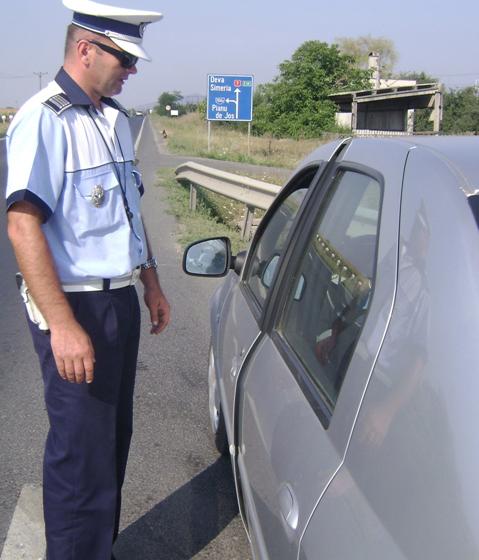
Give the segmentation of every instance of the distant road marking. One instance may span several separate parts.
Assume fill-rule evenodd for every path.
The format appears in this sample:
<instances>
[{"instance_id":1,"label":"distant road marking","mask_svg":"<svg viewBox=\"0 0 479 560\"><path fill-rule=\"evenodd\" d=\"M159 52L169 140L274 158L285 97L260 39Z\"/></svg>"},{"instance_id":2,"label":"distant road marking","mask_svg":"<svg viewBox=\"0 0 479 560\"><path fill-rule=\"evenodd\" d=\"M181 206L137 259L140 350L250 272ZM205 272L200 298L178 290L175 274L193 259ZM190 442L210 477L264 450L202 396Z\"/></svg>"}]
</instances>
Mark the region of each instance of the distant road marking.
<instances>
[{"instance_id":1,"label":"distant road marking","mask_svg":"<svg viewBox=\"0 0 479 560\"><path fill-rule=\"evenodd\" d=\"M43 560L45 552L45 543L42 498L42 487L28 484L23 486L9 529L0 560Z\"/></svg>"},{"instance_id":2,"label":"distant road marking","mask_svg":"<svg viewBox=\"0 0 479 560\"><path fill-rule=\"evenodd\" d=\"M143 131L145 125L146 117L143 117L143 119L140 130L137 137L134 148L135 154L138 150L138 147L141 140L142 135Z\"/></svg>"}]
</instances>

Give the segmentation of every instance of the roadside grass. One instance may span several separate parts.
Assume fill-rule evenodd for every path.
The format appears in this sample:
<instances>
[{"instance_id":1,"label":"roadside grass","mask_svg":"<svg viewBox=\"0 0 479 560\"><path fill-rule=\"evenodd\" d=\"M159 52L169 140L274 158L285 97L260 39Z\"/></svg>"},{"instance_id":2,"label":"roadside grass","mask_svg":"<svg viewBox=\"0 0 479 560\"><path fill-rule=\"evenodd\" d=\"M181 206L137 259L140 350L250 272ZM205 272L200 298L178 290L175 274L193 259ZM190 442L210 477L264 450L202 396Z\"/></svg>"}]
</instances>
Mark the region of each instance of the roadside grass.
<instances>
[{"instance_id":1,"label":"roadside grass","mask_svg":"<svg viewBox=\"0 0 479 560\"><path fill-rule=\"evenodd\" d=\"M233 254L247 248L249 241L241 239L241 235L237 226L237 222L241 217L242 210L239 204L227 198L208 192L203 189L198 189L197 210L192 212L189 208L189 189L176 181L174 172L172 168L158 170L158 185L166 188L169 204L169 212L175 216L179 223L179 232L176 238L183 249L190 243L197 240L212 237L224 236L229 237L231 241Z\"/></svg>"},{"instance_id":2,"label":"roadside grass","mask_svg":"<svg viewBox=\"0 0 479 560\"><path fill-rule=\"evenodd\" d=\"M211 122L211 151L208 152L207 122L202 119L198 113L191 113L177 118L163 117L152 114L151 119L159 135L164 129L167 133L167 147L171 153L247 163L292 169L308 154L318 146L338 137L338 134L328 134L319 139L298 140L290 139L280 139L264 136L260 137L254 136L250 137L248 149L248 136L246 132L241 131L237 123L230 126L222 126L216 123Z\"/></svg>"}]
</instances>

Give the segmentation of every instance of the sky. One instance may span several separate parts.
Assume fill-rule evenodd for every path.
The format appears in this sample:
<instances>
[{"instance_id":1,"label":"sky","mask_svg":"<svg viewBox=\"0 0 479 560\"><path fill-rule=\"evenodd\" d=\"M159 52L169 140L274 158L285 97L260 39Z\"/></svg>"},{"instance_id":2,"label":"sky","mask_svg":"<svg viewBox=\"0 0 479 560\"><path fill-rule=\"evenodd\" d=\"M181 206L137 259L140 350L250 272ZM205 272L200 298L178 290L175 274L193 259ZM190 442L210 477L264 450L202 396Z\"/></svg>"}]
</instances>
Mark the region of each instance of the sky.
<instances>
[{"instance_id":1,"label":"sky","mask_svg":"<svg viewBox=\"0 0 479 560\"><path fill-rule=\"evenodd\" d=\"M278 64L291 57L295 50L308 39L333 43L337 37L357 37L364 35L389 38L399 53L395 71L423 71L438 78L449 89L479 84L479 0L370 0L366 2L328 0L231 0L222 2L218 0L112 0L105 3L126 7L162 12L164 16L162 20L147 27L143 43L153 62L139 61L137 75L130 77L118 99L127 108L143 108L154 104L162 92L178 90L185 96L206 96L208 74L253 75L255 85L272 81L278 74ZM0 107L18 107L42 86L54 78L62 63L65 31L71 20L71 12L64 7L61 0L0 0L0 20L3 54L0 58Z\"/></svg>"}]
</instances>

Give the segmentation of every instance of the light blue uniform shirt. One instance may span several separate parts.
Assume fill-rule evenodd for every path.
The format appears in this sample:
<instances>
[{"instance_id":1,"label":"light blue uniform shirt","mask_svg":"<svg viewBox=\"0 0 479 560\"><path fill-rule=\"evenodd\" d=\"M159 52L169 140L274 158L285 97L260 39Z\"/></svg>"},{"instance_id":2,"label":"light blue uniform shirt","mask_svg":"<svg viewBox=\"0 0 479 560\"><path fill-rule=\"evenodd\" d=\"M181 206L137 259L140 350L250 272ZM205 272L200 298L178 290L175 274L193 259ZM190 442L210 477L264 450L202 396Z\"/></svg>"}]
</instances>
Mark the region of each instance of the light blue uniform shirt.
<instances>
[{"instance_id":1,"label":"light blue uniform shirt","mask_svg":"<svg viewBox=\"0 0 479 560\"><path fill-rule=\"evenodd\" d=\"M111 99L102 99L102 112L96 111L90 99L62 68L53 82L24 104L10 125L7 136L8 174L6 197L8 209L17 201L28 201L40 209L44 217L43 227L61 283L74 283L101 278L113 278L127 274L147 260L147 247L140 211L140 200L143 190L141 177L134 164L135 155L127 113ZM96 189L104 198L96 205L92 195ZM131 220L128 219L125 203L130 210Z\"/></svg>"}]
</instances>

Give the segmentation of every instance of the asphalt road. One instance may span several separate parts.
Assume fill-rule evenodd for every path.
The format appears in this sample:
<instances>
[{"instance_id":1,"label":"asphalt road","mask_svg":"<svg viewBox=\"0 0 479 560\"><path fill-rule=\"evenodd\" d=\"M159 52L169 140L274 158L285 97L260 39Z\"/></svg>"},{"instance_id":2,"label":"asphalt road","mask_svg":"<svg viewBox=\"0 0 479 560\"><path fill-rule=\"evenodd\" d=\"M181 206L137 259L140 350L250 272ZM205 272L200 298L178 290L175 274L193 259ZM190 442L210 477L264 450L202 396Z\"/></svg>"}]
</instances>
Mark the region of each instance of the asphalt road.
<instances>
[{"instance_id":1,"label":"asphalt road","mask_svg":"<svg viewBox=\"0 0 479 560\"><path fill-rule=\"evenodd\" d=\"M149 319L143 308L143 327L135 402L135 428L125 486L122 516L122 531L116 546L117 560L251 559L246 536L238 513L229 461L218 458L210 439L207 397L207 356L209 337L208 300L217 282L187 277L181 272L181 252L175 241L176 222L168 212L164 191L155 184L157 167L175 165L171 157L160 156L148 121L144 129L138 152L146 190L143 206L145 220L154 249L160 261L159 272L162 284L172 306L172 322L166 332L157 338L149 334ZM41 485L42 450L47 428L47 419L43 403L42 386L37 360L32 348L14 278L16 266L5 232L5 214L0 211L0 235L1 265L0 300L2 304L0 319L0 549L5 538L21 488L26 484ZM0 141L0 185L5 193L5 175L4 141Z\"/></svg>"}]
</instances>

